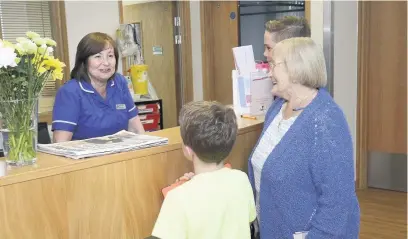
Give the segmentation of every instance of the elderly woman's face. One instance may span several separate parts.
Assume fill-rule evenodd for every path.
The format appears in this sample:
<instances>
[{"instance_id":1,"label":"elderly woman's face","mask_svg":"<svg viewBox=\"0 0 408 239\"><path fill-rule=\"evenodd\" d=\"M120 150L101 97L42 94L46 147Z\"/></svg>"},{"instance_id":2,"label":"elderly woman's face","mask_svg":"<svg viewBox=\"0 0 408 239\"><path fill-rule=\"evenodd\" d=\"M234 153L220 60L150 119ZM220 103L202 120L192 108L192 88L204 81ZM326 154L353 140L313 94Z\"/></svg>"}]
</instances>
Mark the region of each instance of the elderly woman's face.
<instances>
[{"instance_id":1,"label":"elderly woman's face","mask_svg":"<svg viewBox=\"0 0 408 239\"><path fill-rule=\"evenodd\" d=\"M271 60L270 65L270 76L273 83L273 86L271 91L273 95L278 96L284 98L286 98L291 85L291 83L289 79L289 76L286 69L284 61L283 61L278 58L275 58Z\"/></svg>"},{"instance_id":2,"label":"elderly woman's face","mask_svg":"<svg viewBox=\"0 0 408 239\"><path fill-rule=\"evenodd\" d=\"M272 50L276 44L276 43L273 39L273 34L268 32L269 31L265 31L264 36L264 55L269 63L272 59Z\"/></svg>"},{"instance_id":3,"label":"elderly woman's face","mask_svg":"<svg viewBox=\"0 0 408 239\"><path fill-rule=\"evenodd\" d=\"M100 52L100 53L90 56L88 59L88 73L90 78L95 80L102 81L106 81L111 78L111 76L115 73L116 59L114 54L114 50L111 46Z\"/></svg>"}]
</instances>

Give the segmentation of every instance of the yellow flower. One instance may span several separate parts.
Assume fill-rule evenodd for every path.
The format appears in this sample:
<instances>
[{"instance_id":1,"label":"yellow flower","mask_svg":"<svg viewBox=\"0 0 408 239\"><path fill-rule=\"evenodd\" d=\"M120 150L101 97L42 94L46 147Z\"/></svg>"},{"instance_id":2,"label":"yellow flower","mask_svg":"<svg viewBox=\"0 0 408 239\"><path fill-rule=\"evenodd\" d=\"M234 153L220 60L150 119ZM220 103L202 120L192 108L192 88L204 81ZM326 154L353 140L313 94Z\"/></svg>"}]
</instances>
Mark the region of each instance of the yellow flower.
<instances>
[{"instance_id":1,"label":"yellow flower","mask_svg":"<svg viewBox=\"0 0 408 239\"><path fill-rule=\"evenodd\" d=\"M21 59L22 58L16 57L15 59L15 63L18 64L20 63Z\"/></svg>"},{"instance_id":2,"label":"yellow flower","mask_svg":"<svg viewBox=\"0 0 408 239\"><path fill-rule=\"evenodd\" d=\"M39 38L33 38L32 40L37 46L41 46L45 44L46 44L46 40L42 38L38 37Z\"/></svg>"},{"instance_id":3,"label":"yellow flower","mask_svg":"<svg viewBox=\"0 0 408 239\"><path fill-rule=\"evenodd\" d=\"M39 54L35 54L35 55L31 61L31 64L35 66L37 70L38 75L41 75L46 72L50 70L48 67L48 69L45 67L44 60L41 59L42 56ZM38 61L38 66L37 64Z\"/></svg>"},{"instance_id":4,"label":"yellow flower","mask_svg":"<svg viewBox=\"0 0 408 239\"><path fill-rule=\"evenodd\" d=\"M49 38L44 38L45 42L46 40L46 45L51 46L56 46L57 44L55 41Z\"/></svg>"},{"instance_id":5,"label":"yellow flower","mask_svg":"<svg viewBox=\"0 0 408 239\"><path fill-rule=\"evenodd\" d=\"M65 67L65 64L57 59L56 60L53 56L49 56L48 58L43 61L44 65L48 68L52 70L55 69L57 69Z\"/></svg>"},{"instance_id":6,"label":"yellow flower","mask_svg":"<svg viewBox=\"0 0 408 239\"><path fill-rule=\"evenodd\" d=\"M26 36L30 38L30 39L39 38L40 36L40 35L34 32L30 31L29 30L26 34Z\"/></svg>"},{"instance_id":7,"label":"yellow flower","mask_svg":"<svg viewBox=\"0 0 408 239\"><path fill-rule=\"evenodd\" d=\"M38 64L43 65L42 60L43 62L42 55L37 52L38 53L35 53L33 57L31 59L31 63L32 65L36 65Z\"/></svg>"},{"instance_id":8,"label":"yellow flower","mask_svg":"<svg viewBox=\"0 0 408 239\"><path fill-rule=\"evenodd\" d=\"M41 75L49 70L47 70L47 69L42 66L41 65L38 69L39 76L40 75Z\"/></svg>"},{"instance_id":9,"label":"yellow flower","mask_svg":"<svg viewBox=\"0 0 408 239\"><path fill-rule=\"evenodd\" d=\"M56 79L61 80L63 77L63 69L61 68L65 67L65 64L52 56L47 57L43 62L44 66L47 70L51 70L52 72L53 79L56 80Z\"/></svg>"},{"instance_id":10,"label":"yellow flower","mask_svg":"<svg viewBox=\"0 0 408 239\"><path fill-rule=\"evenodd\" d=\"M57 80L62 80L63 78L63 73L62 69L60 70L56 70L52 72L52 76L54 81Z\"/></svg>"}]
</instances>

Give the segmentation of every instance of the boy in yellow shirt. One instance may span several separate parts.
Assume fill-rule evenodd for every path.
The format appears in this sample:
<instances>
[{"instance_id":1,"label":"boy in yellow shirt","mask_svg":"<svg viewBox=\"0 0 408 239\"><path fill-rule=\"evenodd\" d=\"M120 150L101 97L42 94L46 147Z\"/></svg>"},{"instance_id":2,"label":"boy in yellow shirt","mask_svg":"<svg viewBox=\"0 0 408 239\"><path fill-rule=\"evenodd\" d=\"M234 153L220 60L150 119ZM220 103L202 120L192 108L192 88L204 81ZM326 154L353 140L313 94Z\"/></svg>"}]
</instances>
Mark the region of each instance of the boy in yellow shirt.
<instances>
[{"instance_id":1,"label":"boy in yellow shirt","mask_svg":"<svg viewBox=\"0 0 408 239\"><path fill-rule=\"evenodd\" d=\"M162 239L251 239L250 224L255 220L256 212L252 189L247 176L244 172L224 167L224 161L231 151L236 139L237 131L237 119L233 110L217 102L200 101L186 104L181 110L179 119L181 135L183 140L183 150L185 157L193 162L194 170L194 175L190 180L168 192L153 230L152 236Z\"/></svg>"}]
</instances>

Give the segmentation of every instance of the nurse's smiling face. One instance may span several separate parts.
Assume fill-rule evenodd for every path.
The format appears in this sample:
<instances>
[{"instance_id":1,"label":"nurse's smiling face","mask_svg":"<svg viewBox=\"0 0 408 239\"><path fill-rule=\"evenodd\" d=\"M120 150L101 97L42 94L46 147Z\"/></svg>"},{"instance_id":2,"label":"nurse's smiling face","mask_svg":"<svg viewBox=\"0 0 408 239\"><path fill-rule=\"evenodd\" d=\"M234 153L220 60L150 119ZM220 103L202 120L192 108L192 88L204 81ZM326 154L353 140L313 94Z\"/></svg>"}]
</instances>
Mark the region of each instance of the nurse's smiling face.
<instances>
[{"instance_id":1,"label":"nurse's smiling face","mask_svg":"<svg viewBox=\"0 0 408 239\"><path fill-rule=\"evenodd\" d=\"M113 47L109 45L104 49L104 50L96 54L89 56L88 61L88 74L91 80L93 80L105 82L110 79L115 72L116 60Z\"/></svg>"}]
</instances>

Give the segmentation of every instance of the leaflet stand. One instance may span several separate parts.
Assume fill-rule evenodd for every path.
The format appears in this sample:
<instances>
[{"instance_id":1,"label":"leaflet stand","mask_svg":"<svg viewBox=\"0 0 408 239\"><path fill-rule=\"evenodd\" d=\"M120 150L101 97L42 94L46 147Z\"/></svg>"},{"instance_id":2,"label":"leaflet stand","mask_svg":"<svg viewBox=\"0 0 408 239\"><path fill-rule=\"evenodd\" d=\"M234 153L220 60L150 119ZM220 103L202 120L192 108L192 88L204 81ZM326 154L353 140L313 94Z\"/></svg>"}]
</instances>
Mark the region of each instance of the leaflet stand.
<instances>
[{"instance_id":1,"label":"leaflet stand","mask_svg":"<svg viewBox=\"0 0 408 239\"><path fill-rule=\"evenodd\" d=\"M262 71L251 72L249 77L247 76L239 75L237 71L233 69L232 73L233 85L233 96L234 108L237 114L244 115L256 116L261 115L265 115L268 109L273 101L273 97L271 93L272 86L272 82L266 73Z\"/></svg>"},{"instance_id":2,"label":"leaflet stand","mask_svg":"<svg viewBox=\"0 0 408 239\"><path fill-rule=\"evenodd\" d=\"M233 101L234 109L237 114L255 116L264 115L272 103L273 97L271 93L272 86L272 81L269 79L267 71L263 69L264 66L258 67L254 59L252 44L248 46L243 46L232 48L236 69L232 71L233 91Z\"/></svg>"}]
</instances>

